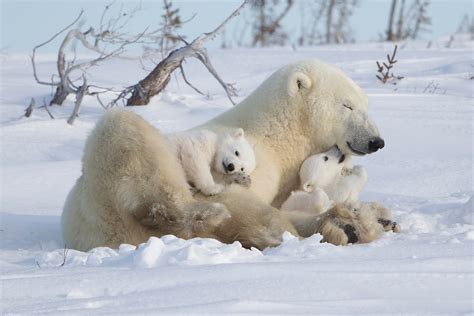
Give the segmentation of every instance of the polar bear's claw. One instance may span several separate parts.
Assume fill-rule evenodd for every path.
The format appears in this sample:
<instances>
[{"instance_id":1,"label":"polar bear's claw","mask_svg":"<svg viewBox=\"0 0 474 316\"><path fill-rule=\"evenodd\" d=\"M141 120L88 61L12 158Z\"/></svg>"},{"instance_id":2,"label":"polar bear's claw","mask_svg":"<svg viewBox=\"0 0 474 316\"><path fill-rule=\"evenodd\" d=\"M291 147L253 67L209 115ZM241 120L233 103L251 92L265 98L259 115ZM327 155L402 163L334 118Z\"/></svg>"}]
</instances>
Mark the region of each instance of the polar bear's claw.
<instances>
[{"instance_id":1,"label":"polar bear's claw","mask_svg":"<svg viewBox=\"0 0 474 316\"><path fill-rule=\"evenodd\" d=\"M396 222L392 222L392 231L396 233L398 233L402 230L401 229L400 225Z\"/></svg>"},{"instance_id":2,"label":"polar bear's claw","mask_svg":"<svg viewBox=\"0 0 474 316\"><path fill-rule=\"evenodd\" d=\"M399 233L401 229L399 224L398 223L388 219L382 218L378 218L377 222L382 225L385 231L392 231L396 233Z\"/></svg>"}]
</instances>

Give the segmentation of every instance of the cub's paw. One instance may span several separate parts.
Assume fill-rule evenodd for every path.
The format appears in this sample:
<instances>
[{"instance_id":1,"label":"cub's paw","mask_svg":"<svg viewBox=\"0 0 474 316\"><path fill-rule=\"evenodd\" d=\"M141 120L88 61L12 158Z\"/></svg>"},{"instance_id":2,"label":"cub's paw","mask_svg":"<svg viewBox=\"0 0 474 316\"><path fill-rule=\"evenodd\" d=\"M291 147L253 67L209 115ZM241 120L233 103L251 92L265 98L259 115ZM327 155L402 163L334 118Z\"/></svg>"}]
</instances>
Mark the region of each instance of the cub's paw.
<instances>
[{"instance_id":1,"label":"cub's paw","mask_svg":"<svg viewBox=\"0 0 474 316\"><path fill-rule=\"evenodd\" d=\"M200 189L200 190L204 195L211 196L216 195L220 193L225 189L224 185L220 184L213 184L213 185L206 187Z\"/></svg>"},{"instance_id":2,"label":"cub's paw","mask_svg":"<svg viewBox=\"0 0 474 316\"><path fill-rule=\"evenodd\" d=\"M248 187L251 185L251 176L243 172L236 172L238 173L231 174L230 177L232 182L243 186Z\"/></svg>"}]
</instances>

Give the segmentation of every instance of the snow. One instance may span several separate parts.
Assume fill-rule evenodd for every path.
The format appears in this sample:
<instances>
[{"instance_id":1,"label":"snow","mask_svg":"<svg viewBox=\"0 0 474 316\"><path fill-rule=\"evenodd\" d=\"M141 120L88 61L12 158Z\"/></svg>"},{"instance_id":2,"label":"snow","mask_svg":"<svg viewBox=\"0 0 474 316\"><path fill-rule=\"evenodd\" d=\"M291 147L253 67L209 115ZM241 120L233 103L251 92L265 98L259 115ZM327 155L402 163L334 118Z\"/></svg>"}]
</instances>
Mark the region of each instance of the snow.
<instances>
[{"instance_id":1,"label":"snow","mask_svg":"<svg viewBox=\"0 0 474 316\"><path fill-rule=\"evenodd\" d=\"M0 225L1 313L10 314L46 313L50 314L133 313L139 314L176 313L212 313L345 314L422 313L473 314L474 231L473 212L473 126L472 41L455 42L450 50L434 42L429 50L426 43L411 42L400 48L394 73L406 77L397 85L381 85L375 78L375 60L381 60L393 48L386 44L330 46L292 50L287 48L216 50L210 52L215 67L225 80L238 83L240 101L275 70L292 61L307 58L319 58L340 67L369 94L371 113L386 141L386 147L382 151L355 160L367 169L370 178L361 200L382 202L392 210L402 229L400 234L388 233L373 243L340 247L320 242L320 234L301 241L287 233L281 246L263 251L242 248L238 242L228 245L209 239L182 240L173 236L153 237L140 246L123 245L118 249L100 247L85 253L70 249L65 253L60 228L60 216L65 197L80 173L82 151L86 137L104 111L93 97L86 97L80 115L72 127L65 122L72 109L72 97L63 106L50 108L55 119L51 120L44 109L35 109L31 118L21 117L32 96L40 105L50 94L49 88L34 83L27 54L1 55L0 111L1 151ZM198 87L208 92L208 96L198 95L180 80L173 80L165 93L154 98L149 106L127 109L137 113L165 132L180 131L203 122L232 107L220 87L198 62L190 60L185 66L188 78ZM91 70L91 83L119 88L133 84L145 74L137 60L130 58L111 62ZM54 54L40 55L38 69L45 79L55 69Z\"/></svg>"}]
</instances>

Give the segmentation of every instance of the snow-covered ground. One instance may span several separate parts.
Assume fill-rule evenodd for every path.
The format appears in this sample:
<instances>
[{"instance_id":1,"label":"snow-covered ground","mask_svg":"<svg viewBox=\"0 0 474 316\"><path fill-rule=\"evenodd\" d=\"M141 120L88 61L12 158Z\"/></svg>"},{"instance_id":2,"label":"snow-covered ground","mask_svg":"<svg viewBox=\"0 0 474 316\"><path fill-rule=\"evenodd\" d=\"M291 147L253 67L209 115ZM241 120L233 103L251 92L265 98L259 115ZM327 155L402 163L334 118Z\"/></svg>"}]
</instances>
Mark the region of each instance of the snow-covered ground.
<instances>
[{"instance_id":1,"label":"snow-covered ground","mask_svg":"<svg viewBox=\"0 0 474 316\"><path fill-rule=\"evenodd\" d=\"M41 104L51 91L33 82L28 55L1 55L1 127L1 222L0 226L1 314L47 313L52 314L132 313L145 314L172 313L273 313L344 314L423 313L470 314L474 312L473 297L474 280L473 165L473 76L472 41L455 48L420 48L425 45L408 45L399 51L395 73L406 77L396 86L379 84L375 77L375 60L381 60L393 48L389 45L375 44L298 49L220 50L210 52L214 65L225 80L237 83L242 99L280 66L299 59L318 58L337 65L366 90L370 98L370 111L386 141L383 151L355 160L368 168L369 182L361 199L379 201L391 208L402 229L401 234L387 233L377 242L340 247L321 243L319 235L300 241L288 235L281 246L263 251L243 249L237 242L228 246L211 239L180 240L172 236L153 238L137 248L125 244L118 249L98 248L86 253L70 250L65 254L59 226L62 205L69 190L80 173L80 161L86 137L104 111L92 97L86 98L79 117L73 127L65 122L72 109L72 98L62 107L50 107L55 119L51 120L44 109L36 109L30 118L21 117L32 96ZM198 87L209 92L209 97L197 95L179 79L173 80L165 93L153 99L149 106L130 108L167 133L182 130L207 120L231 107L220 87L199 63L190 60L186 65L188 78ZM145 74L136 60L118 60L92 70L92 81L100 85L120 87L133 84ZM39 71L47 81L54 68L55 55L39 55Z\"/></svg>"}]
</instances>

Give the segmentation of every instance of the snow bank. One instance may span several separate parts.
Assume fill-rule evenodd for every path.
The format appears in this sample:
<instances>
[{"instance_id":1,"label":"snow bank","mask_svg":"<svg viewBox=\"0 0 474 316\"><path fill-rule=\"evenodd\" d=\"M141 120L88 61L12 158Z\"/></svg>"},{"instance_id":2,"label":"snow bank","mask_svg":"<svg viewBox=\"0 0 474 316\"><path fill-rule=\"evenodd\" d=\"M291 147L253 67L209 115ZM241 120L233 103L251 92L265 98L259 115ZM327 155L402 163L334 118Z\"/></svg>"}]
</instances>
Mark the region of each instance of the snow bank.
<instances>
[{"instance_id":1,"label":"snow bank","mask_svg":"<svg viewBox=\"0 0 474 316\"><path fill-rule=\"evenodd\" d=\"M43 253L37 256L36 260L41 267L57 267L62 266L64 261L64 266L102 266L119 267L142 268L151 268L178 265L202 265L217 264L237 262L250 262L262 256L262 253L256 249L246 250L238 241L231 244L224 244L214 239L204 238L196 238L189 240L180 239L172 235L167 235L160 238L154 237L150 237L148 241L136 247L132 245L123 244L116 250L106 247L99 247L86 252L71 250L60 249L50 252Z\"/></svg>"},{"instance_id":2,"label":"snow bank","mask_svg":"<svg viewBox=\"0 0 474 316\"><path fill-rule=\"evenodd\" d=\"M262 252L255 248L246 249L237 241L232 244L224 244L214 239L204 238L196 238L188 240L181 239L171 235L167 235L160 238L150 237L148 241L136 247L128 244L122 244L117 250L106 247L97 247L87 252L83 252L70 249L57 249L53 251L40 253L35 259L38 265L44 268L48 267L52 268L63 267L88 266L95 267L99 266L137 268L161 268L167 266L180 266L211 265L227 263L261 262L299 258L304 259L313 259L321 256L332 250L337 246L321 242L322 236L317 234L302 240L286 232L283 236L283 243L277 247L266 249Z\"/></svg>"}]
</instances>

